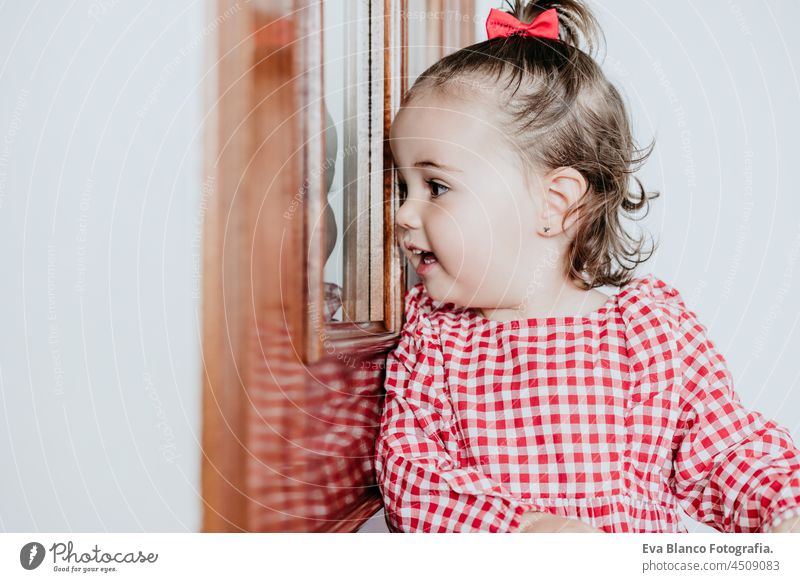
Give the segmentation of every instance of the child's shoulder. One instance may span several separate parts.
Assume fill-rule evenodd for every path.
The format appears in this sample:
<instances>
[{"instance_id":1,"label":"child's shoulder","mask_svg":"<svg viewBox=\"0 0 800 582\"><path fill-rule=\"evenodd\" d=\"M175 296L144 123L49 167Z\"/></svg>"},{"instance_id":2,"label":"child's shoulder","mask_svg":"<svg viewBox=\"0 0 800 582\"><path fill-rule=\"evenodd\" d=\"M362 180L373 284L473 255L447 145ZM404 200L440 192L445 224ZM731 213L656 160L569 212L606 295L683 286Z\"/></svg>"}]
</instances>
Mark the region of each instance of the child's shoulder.
<instances>
[{"instance_id":1,"label":"child's shoulder","mask_svg":"<svg viewBox=\"0 0 800 582\"><path fill-rule=\"evenodd\" d=\"M647 352L657 345L664 347L677 347L675 342L682 343L684 336L688 334L694 337L702 337L707 333L707 329L699 320L696 313L688 307L681 293L677 288L651 273L635 278L621 290L618 296L618 306L624 324L629 345L635 347L640 346Z\"/></svg>"},{"instance_id":2,"label":"child's shoulder","mask_svg":"<svg viewBox=\"0 0 800 582\"><path fill-rule=\"evenodd\" d=\"M635 322L640 319L655 316L660 316L670 318L678 318L683 313L688 311L687 305L678 289L652 273L648 273L634 278L623 287L618 295L618 304L623 317L627 321Z\"/></svg>"}]
</instances>

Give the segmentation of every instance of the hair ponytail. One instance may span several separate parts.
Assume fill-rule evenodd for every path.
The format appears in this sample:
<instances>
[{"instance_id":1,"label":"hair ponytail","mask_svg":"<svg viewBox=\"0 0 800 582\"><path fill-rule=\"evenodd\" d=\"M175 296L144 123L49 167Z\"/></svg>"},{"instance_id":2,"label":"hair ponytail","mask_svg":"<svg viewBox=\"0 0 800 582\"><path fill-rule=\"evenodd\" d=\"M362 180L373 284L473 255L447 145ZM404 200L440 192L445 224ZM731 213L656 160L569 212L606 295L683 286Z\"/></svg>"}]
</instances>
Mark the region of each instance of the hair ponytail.
<instances>
[{"instance_id":1,"label":"hair ponytail","mask_svg":"<svg viewBox=\"0 0 800 582\"><path fill-rule=\"evenodd\" d=\"M506 12L516 17L520 22L528 23L534 20L540 13L553 8L557 9L559 21L559 35L561 41L577 48L581 48L588 54L593 55L598 47L600 38L604 38L598 22L590 10L581 2L573 0L531 0L526 2L522 0L504 0L509 8Z\"/></svg>"}]
</instances>

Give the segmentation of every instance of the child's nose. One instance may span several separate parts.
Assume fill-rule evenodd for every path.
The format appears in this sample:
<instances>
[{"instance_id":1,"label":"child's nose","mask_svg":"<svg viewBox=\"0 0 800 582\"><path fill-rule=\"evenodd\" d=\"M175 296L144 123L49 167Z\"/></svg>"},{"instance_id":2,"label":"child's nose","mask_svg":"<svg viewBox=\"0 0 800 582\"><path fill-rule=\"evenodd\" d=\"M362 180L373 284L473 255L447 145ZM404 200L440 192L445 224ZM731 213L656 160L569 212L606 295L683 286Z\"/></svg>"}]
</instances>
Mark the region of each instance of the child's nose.
<instances>
[{"instance_id":1,"label":"child's nose","mask_svg":"<svg viewBox=\"0 0 800 582\"><path fill-rule=\"evenodd\" d=\"M420 228L421 224L420 214L417 207L419 203L408 198L399 208L395 216L395 221L396 225L402 228L411 230Z\"/></svg>"}]
</instances>

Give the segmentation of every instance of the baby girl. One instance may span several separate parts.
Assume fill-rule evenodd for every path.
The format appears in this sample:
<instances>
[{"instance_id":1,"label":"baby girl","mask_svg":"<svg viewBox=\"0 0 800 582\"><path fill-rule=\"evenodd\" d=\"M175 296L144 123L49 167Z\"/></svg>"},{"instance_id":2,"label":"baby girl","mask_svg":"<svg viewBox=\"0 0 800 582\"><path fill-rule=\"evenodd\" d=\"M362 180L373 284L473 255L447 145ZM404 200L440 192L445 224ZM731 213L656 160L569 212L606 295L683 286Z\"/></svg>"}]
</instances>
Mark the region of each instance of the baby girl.
<instances>
[{"instance_id":1,"label":"baby girl","mask_svg":"<svg viewBox=\"0 0 800 582\"><path fill-rule=\"evenodd\" d=\"M387 393L376 450L376 472L390 528L397 531L524 531L686 532L678 509L722 532L800 531L800 454L786 429L741 405L725 361L677 290L654 275L634 276L635 267L645 261L642 242L624 232L621 219L650 204L641 184L631 193L628 180L651 153L635 149L625 103L593 58L578 45L596 46L598 23L582 1L516 2L509 13L493 9L487 21L488 40L447 55L424 72L405 96L389 135L402 203L395 217L401 246L421 280L405 296L406 321L397 348L388 355L385 385ZM610 297L595 289L606 284L620 289Z\"/></svg>"}]
</instances>

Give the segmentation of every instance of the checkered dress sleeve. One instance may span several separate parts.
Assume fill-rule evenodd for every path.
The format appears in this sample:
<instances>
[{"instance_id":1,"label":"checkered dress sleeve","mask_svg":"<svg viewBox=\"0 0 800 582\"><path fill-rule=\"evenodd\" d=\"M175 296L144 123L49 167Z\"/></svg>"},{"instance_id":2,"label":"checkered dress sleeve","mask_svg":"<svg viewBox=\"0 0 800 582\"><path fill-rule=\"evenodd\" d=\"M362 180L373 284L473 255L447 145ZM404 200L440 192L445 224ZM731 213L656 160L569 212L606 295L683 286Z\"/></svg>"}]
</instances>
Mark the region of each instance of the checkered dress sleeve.
<instances>
[{"instance_id":1,"label":"checkered dress sleeve","mask_svg":"<svg viewBox=\"0 0 800 582\"><path fill-rule=\"evenodd\" d=\"M406 293L406 322L397 348L388 355L385 384L386 397L376 449L376 471L389 525L395 532L505 532L518 530L521 515L528 510L542 510L537 506L517 500L502 486L475 468L459 462L459 441L452 408L444 393L446 389L442 364L442 355L436 344L436 335L429 327L420 304L422 292L420 283Z\"/></svg>"},{"instance_id":2,"label":"checkered dress sleeve","mask_svg":"<svg viewBox=\"0 0 800 582\"><path fill-rule=\"evenodd\" d=\"M673 445L673 484L676 497L689 516L724 532L746 532L769 531L782 520L800 515L800 453L786 429L756 412L745 409L734 389L733 379L722 355L717 352L704 327L680 301L675 317L676 343L683 383L680 393L680 415Z\"/></svg>"}]
</instances>

